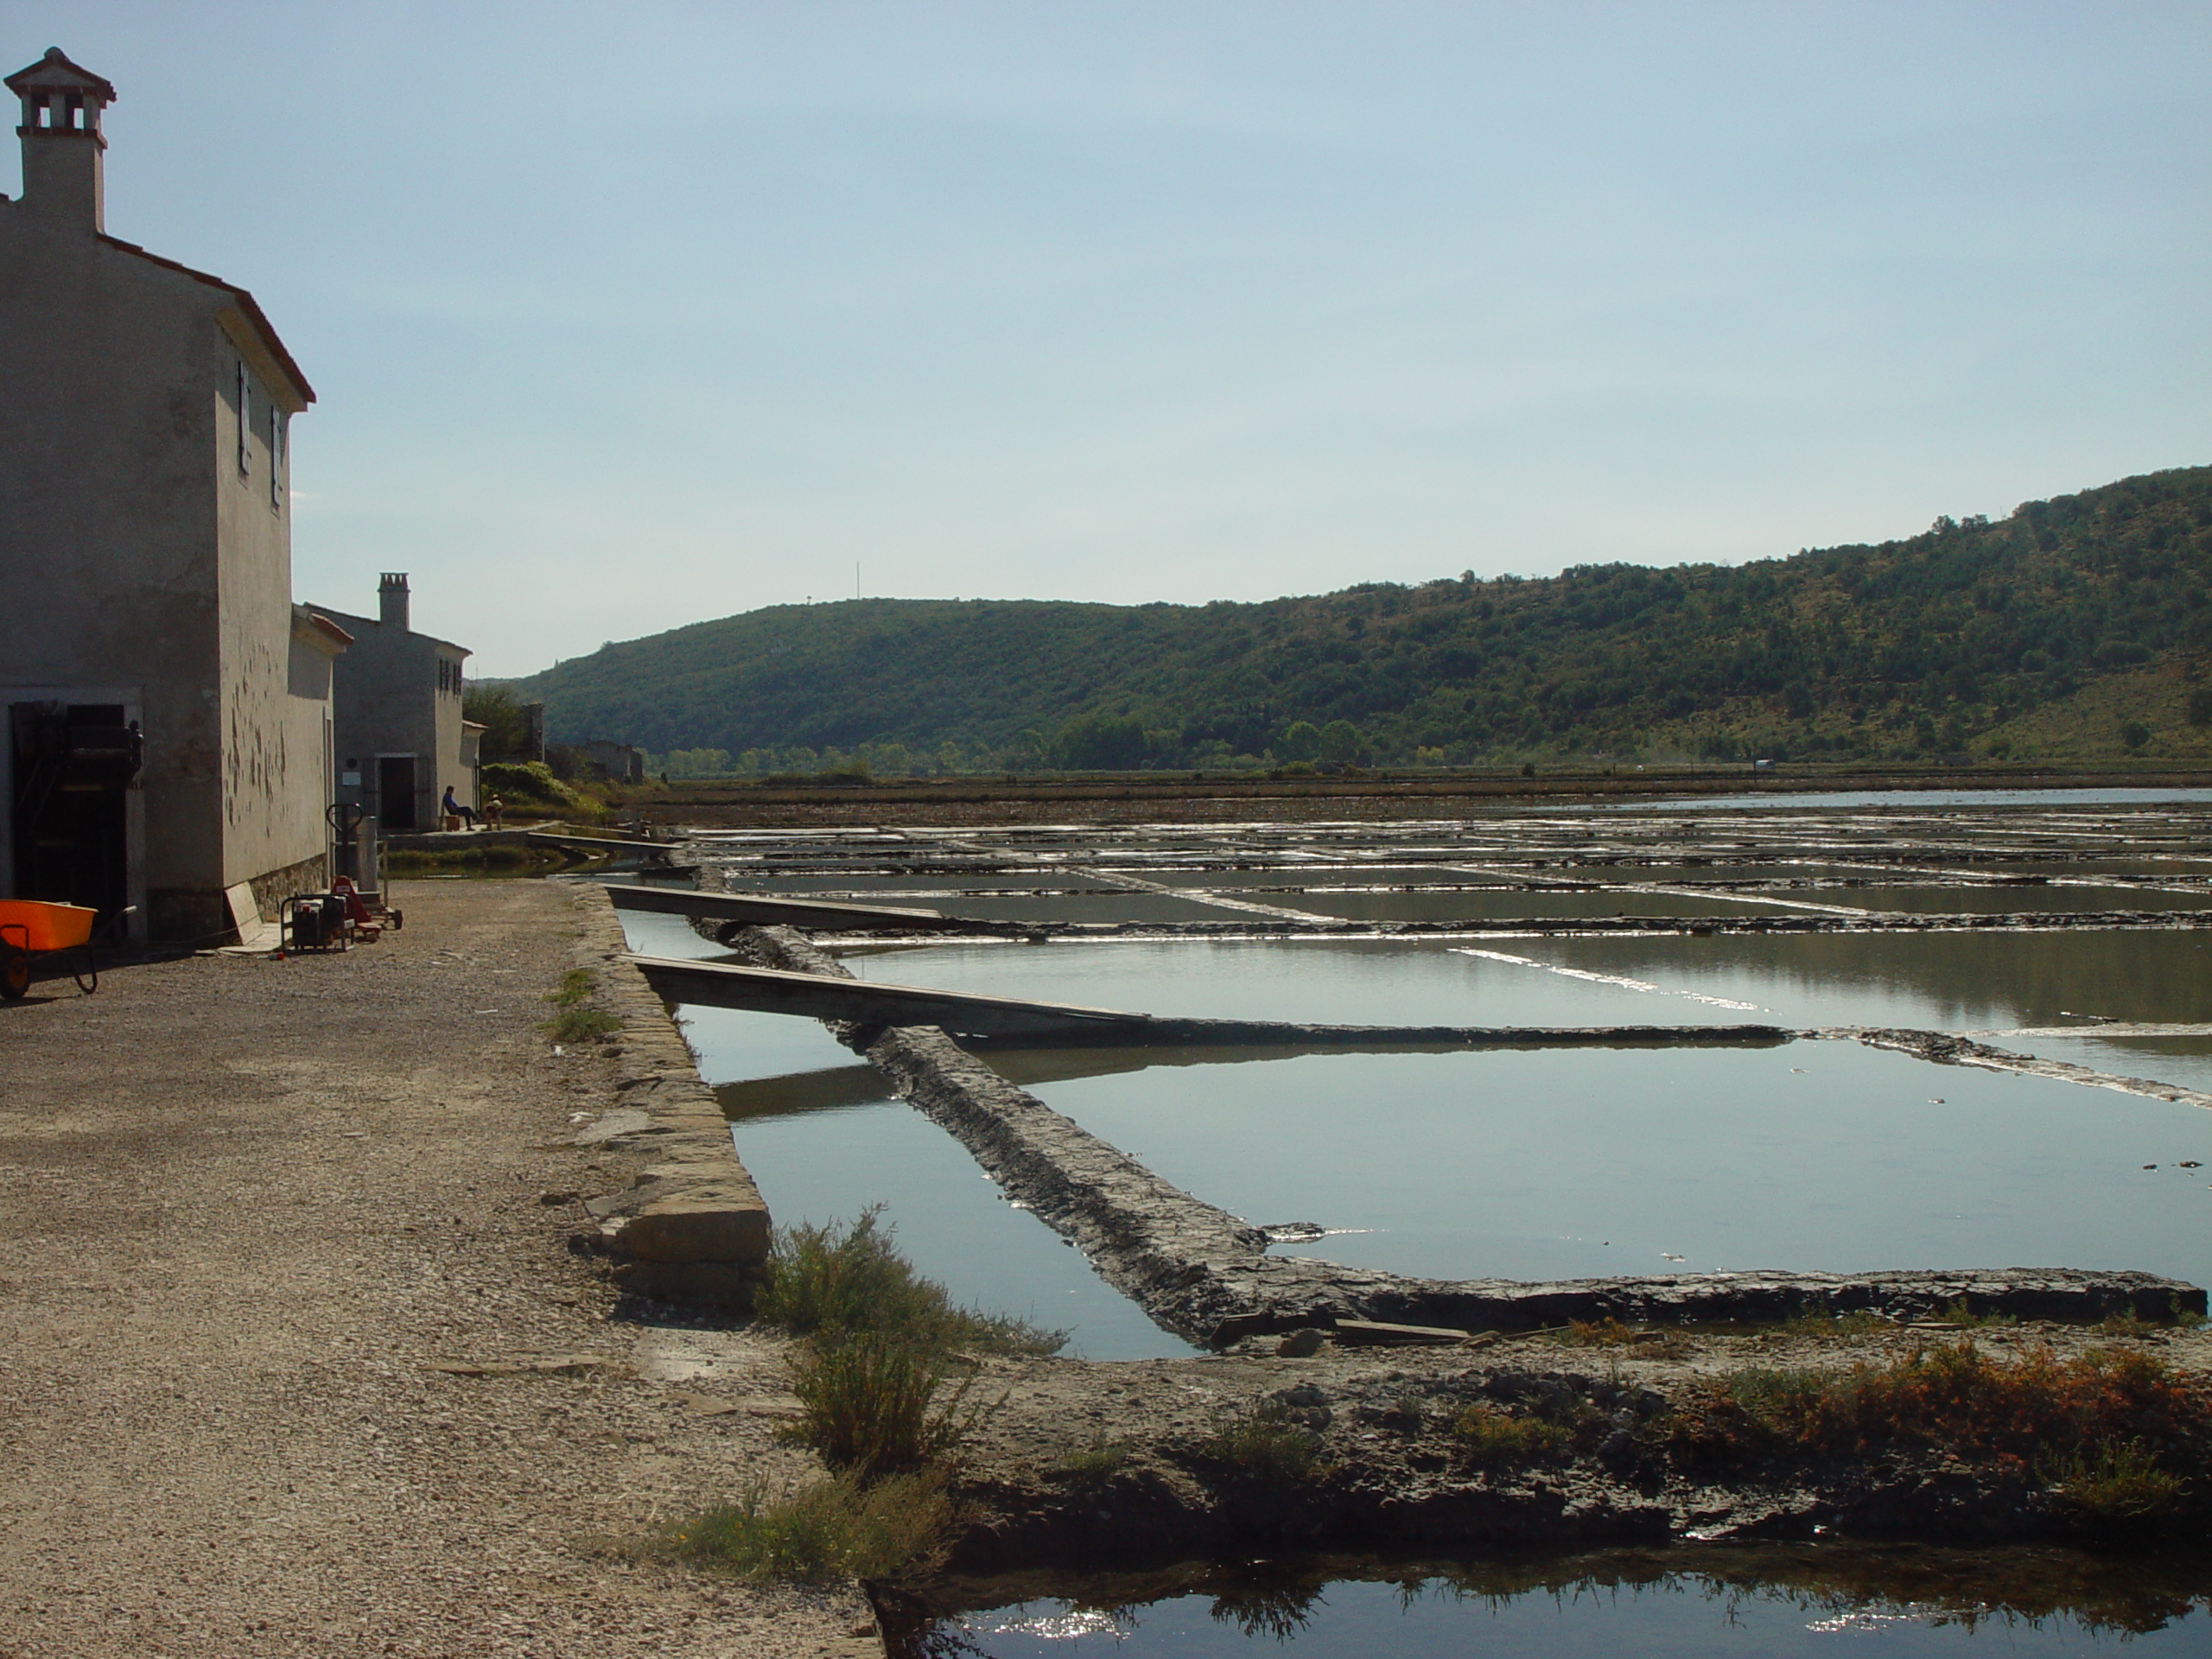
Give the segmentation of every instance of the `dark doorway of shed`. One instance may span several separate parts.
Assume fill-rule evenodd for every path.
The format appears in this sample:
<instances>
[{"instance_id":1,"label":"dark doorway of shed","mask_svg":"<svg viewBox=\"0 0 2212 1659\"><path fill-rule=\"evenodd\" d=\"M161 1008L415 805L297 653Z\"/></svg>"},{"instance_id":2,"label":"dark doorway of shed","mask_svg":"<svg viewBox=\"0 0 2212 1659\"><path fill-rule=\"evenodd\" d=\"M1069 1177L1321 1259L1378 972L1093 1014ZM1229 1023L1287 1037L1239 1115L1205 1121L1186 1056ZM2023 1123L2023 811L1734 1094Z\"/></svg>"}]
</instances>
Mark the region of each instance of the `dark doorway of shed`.
<instances>
[{"instance_id":1,"label":"dark doorway of shed","mask_svg":"<svg viewBox=\"0 0 2212 1659\"><path fill-rule=\"evenodd\" d=\"M126 788L139 765L139 735L122 706L33 702L11 706L15 785L11 804L16 893L20 898L89 906L109 917L130 902Z\"/></svg>"},{"instance_id":2,"label":"dark doorway of shed","mask_svg":"<svg viewBox=\"0 0 2212 1659\"><path fill-rule=\"evenodd\" d=\"M413 830L418 827L416 807L416 757L410 755L380 755L378 760L378 815L382 827L387 830Z\"/></svg>"}]
</instances>

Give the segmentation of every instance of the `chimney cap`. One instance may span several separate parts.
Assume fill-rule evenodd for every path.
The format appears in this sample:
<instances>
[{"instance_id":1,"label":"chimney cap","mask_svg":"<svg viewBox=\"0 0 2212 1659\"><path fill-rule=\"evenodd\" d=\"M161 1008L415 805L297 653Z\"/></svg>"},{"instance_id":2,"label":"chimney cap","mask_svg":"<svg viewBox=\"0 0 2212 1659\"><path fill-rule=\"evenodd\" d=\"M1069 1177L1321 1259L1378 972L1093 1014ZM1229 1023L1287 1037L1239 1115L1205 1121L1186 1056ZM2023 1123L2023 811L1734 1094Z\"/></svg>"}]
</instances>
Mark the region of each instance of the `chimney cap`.
<instances>
[{"instance_id":1,"label":"chimney cap","mask_svg":"<svg viewBox=\"0 0 2212 1659\"><path fill-rule=\"evenodd\" d=\"M406 590L409 586L408 574L404 572L387 572L381 575L380 591L397 590Z\"/></svg>"},{"instance_id":2,"label":"chimney cap","mask_svg":"<svg viewBox=\"0 0 2212 1659\"><path fill-rule=\"evenodd\" d=\"M112 83L73 62L58 47L53 47L36 62L5 79L5 87L22 97L38 92L74 92L96 97L102 103L115 102L118 95Z\"/></svg>"}]
</instances>

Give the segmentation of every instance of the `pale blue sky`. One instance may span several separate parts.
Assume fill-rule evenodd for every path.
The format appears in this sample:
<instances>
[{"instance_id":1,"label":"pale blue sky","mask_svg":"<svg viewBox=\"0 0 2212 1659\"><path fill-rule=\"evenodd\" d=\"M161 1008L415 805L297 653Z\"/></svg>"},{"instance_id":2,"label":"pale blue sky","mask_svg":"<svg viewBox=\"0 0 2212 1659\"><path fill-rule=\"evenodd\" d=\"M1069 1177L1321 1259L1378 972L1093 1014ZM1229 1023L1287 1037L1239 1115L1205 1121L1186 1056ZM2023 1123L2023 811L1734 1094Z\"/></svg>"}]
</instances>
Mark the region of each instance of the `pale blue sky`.
<instances>
[{"instance_id":1,"label":"pale blue sky","mask_svg":"<svg viewBox=\"0 0 2212 1659\"><path fill-rule=\"evenodd\" d=\"M54 43L119 86L109 123L109 229L253 289L322 397L295 429L299 596L365 610L382 569L413 572L418 625L476 647L480 673L513 673L683 622L804 598L877 594L1202 601L1614 560L1742 559L1885 536L2148 469L2212 461L2212 3L1454 4L1020 3L261 4L0 0L0 55L11 71Z\"/></svg>"}]
</instances>

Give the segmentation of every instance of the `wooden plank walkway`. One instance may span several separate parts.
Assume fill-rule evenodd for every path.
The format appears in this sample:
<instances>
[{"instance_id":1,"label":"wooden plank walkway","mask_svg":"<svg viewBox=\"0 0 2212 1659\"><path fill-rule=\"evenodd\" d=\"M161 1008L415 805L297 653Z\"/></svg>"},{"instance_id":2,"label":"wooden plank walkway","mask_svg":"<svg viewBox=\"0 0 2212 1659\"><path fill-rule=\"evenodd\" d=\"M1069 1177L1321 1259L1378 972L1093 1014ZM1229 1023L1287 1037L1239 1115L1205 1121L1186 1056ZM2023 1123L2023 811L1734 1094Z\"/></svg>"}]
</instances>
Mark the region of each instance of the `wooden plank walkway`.
<instances>
[{"instance_id":1,"label":"wooden plank walkway","mask_svg":"<svg viewBox=\"0 0 2212 1659\"><path fill-rule=\"evenodd\" d=\"M1313 1049L1767 1046L1793 1041L1796 1033L1773 1026L1637 1026L1579 1027L1366 1027L1166 1017L1052 1002L835 977L825 975L683 959L641 957L633 959L657 990L670 1001L750 1011L781 1013L874 1027L934 1027L958 1036L1044 1039L1065 1046L1296 1045Z\"/></svg>"},{"instance_id":2,"label":"wooden plank walkway","mask_svg":"<svg viewBox=\"0 0 2212 1659\"><path fill-rule=\"evenodd\" d=\"M748 925L790 925L819 931L956 931L974 933L981 925L921 908L865 906L794 899L776 895L746 894L602 883L617 909L682 915L715 921L734 921Z\"/></svg>"},{"instance_id":3,"label":"wooden plank walkway","mask_svg":"<svg viewBox=\"0 0 2212 1659\"><path fill-rule=\"evenodd\" d=\"M634 960L658 992L671 1000L708 1006L788 1014L881 1027L925 1025L965 1035L1048 1036L1113 1040L1114 1033L1140 1033L1152 1024L1147 1016L1071 1005L881 983L785 970L640 956Z\"/></svg>"}]
</instances>

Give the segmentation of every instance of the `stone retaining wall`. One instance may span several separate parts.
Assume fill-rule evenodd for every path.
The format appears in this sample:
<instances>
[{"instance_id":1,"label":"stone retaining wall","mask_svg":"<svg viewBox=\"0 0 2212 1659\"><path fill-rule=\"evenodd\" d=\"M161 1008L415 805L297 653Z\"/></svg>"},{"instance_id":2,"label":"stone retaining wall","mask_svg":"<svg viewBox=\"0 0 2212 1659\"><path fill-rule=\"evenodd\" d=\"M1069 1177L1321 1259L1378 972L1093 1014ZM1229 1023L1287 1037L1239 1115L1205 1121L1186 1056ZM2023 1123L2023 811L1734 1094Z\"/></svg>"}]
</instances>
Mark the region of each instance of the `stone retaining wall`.
<instances>
[{"instance_id":1,"label":"stone retaining wall","mask_svg":"<svg viewBox=\"0 0 2212 1659\"><path fill-rule=\"evenodd\" d=\"M617 1261L615 1277L626 1288L651 1298L737 1309L750 1303L753 1286L765 1278L770 1234L770 1214L753 1181L737 1159L724 1116L668 1011L632 962L620 923L602 887L580 882L575 891L581 933L576 961L596 974L595 1004L622 1018L615 1085L622 1103L577 1133L577 1143L636 1155L629 1185L587 1205L597 1224L593 1242Z\"/></svg>"}]
</instances>

